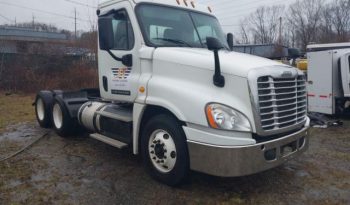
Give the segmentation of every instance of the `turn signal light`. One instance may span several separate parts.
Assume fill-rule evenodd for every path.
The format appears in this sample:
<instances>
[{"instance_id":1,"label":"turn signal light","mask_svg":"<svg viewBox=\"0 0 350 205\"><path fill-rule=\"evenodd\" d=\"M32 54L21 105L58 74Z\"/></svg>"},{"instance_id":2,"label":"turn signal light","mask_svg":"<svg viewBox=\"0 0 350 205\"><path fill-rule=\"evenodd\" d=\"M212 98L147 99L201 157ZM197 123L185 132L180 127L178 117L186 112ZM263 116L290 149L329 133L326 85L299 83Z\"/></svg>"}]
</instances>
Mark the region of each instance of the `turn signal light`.
<instances>
[{"instance_id":1,"label":"turn signal light","mask_svg":"<svg viewBox=\"0 0 350 205\"><path fill-rule=\"evenodd\" d=\"M218 126L216 123L212 113L212 109L211 106L207 106L206 110L207 114L206 112L208 120L208 121L210 125L212 128L216 128L217 130Z\"/></svg>"}]
</instances>

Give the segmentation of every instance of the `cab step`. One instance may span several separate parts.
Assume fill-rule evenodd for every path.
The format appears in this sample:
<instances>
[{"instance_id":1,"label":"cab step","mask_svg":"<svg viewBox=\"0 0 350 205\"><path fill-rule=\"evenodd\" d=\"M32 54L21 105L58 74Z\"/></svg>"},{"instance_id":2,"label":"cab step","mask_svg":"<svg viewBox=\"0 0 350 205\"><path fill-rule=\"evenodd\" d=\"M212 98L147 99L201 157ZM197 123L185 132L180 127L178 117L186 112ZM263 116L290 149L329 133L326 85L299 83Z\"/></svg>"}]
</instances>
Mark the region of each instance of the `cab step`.
<instances>
[{"instance_id":1,"label":"cab step","mask_svg":"<svg viewBox=\"0 0 350 205\"><path fill-rule=\"evenodd\" d=\"M93 133L95 134L90 134L90 137L105 143L120 149L124 148L128 146L129 145L125 143L111 138L97 133Z\"/></svg>"}]
</instances>

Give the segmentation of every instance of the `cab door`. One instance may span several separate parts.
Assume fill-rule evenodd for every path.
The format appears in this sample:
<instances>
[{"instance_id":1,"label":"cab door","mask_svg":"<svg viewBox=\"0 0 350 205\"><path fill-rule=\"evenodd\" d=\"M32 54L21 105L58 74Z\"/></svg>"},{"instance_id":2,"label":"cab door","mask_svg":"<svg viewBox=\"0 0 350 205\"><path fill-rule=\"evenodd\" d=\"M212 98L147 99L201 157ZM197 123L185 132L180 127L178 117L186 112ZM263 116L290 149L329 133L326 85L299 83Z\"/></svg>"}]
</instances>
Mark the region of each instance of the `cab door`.
<instances>
[{"instance_id":1,"label":"cab door","mask_svg":"<svg viewBox=\"0 0 350 205\"><path fill-rule=\"evenodd\" d=\"M99 54L99 81L101 94L102 98L109 100L127 102L134 102L138 93L138 83L140 76L140 60L138 51L141 46L141 40L137 34L140 33L132 6L127 0L108 7L101 10L101 14L99 16L99 47L100 45ZM106 49L101 49L101 41L106 40L107 37L111 46ZM109 29L101 28L107 24L101 23L103 18L108 19L111 26ZM105 32L109 32L107 36Z\"/></svg>"}]
</instances>

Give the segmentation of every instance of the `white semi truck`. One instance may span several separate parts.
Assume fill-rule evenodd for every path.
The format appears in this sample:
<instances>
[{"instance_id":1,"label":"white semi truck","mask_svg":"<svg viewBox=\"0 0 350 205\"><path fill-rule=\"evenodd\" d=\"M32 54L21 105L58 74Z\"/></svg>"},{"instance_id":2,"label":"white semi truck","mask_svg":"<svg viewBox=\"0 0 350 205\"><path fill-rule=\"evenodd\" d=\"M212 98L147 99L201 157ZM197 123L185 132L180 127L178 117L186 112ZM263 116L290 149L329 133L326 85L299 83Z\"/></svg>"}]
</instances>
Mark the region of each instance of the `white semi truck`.
<instances>
[{"instance_id":1,"label":"white semi truck","mask_svg":"<svg viewBox=\"0 0 350 205\"><path fill-rule=\"evenodd\" d=\"M53 127L60 136L71 136L80 126L89 131L91 137L119 148L130 146L134 155L141 155L146 169L154 178L169 185L177 185L185 180L190 169L216 176L231 177L254 174L280 165L304 152L308 146L308 129L306 81L303 73L294 68L263 58L231 51L233 43L231 34L225 36L218 21L212 13L210 8L189 1L177 0L112 0L99 5L98 11L99 39L99 89L87 89L75 92L53 91L42 91L38 93L35 104L37 119L42 127Z\"/></svg>"},{"instance_id":2,"label":"white semi truck","mask_svg":"<svg viewBox=\"0 0 350 205\"><path fill-rule=\"evenodd\" d=\"M345 114L350 112L350 43L337 43L333 44L315 44L307 46L308 72L308 103L309 111L319 113L330 115L336 115Z\"/></svg>"}]
</instances>

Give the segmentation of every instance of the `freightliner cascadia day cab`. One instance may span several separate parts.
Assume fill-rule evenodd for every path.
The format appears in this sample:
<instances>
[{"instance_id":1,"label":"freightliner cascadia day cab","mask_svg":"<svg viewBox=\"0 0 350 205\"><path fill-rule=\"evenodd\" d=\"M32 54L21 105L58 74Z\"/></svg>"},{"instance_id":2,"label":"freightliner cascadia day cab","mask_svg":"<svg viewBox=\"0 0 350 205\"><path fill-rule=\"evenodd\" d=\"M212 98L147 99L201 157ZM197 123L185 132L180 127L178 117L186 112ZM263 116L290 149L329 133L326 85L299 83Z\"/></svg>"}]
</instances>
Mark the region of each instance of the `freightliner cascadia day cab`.
<instances>
[{"instance_id":1,"label":"freightliner cascadia day cab","mask_svg":"<svg viewBox=\"0 0 350 205\"><path fill-rule=\"evenodd\" d=\"M146 169L155 179L172 186L183 182L191 170L224 177L233 177L254 174L277 166L299 155L307 149L309 120L307 116L306 87L304 74L297 69L274 61L246 54L232 52L232 34L225 35L210 8L189 1L177 0L113 0L101 4L97 10L99 30L99 49L98 53L99 89L86 89L74 92L56 91L42 91L38 93L35 105L38 122L43 127L53 127L60 136L71 136L82 127L89 131L91 137L119 148L130 147L135 155L141 155Z\"/></svg>"}]
</instances>

